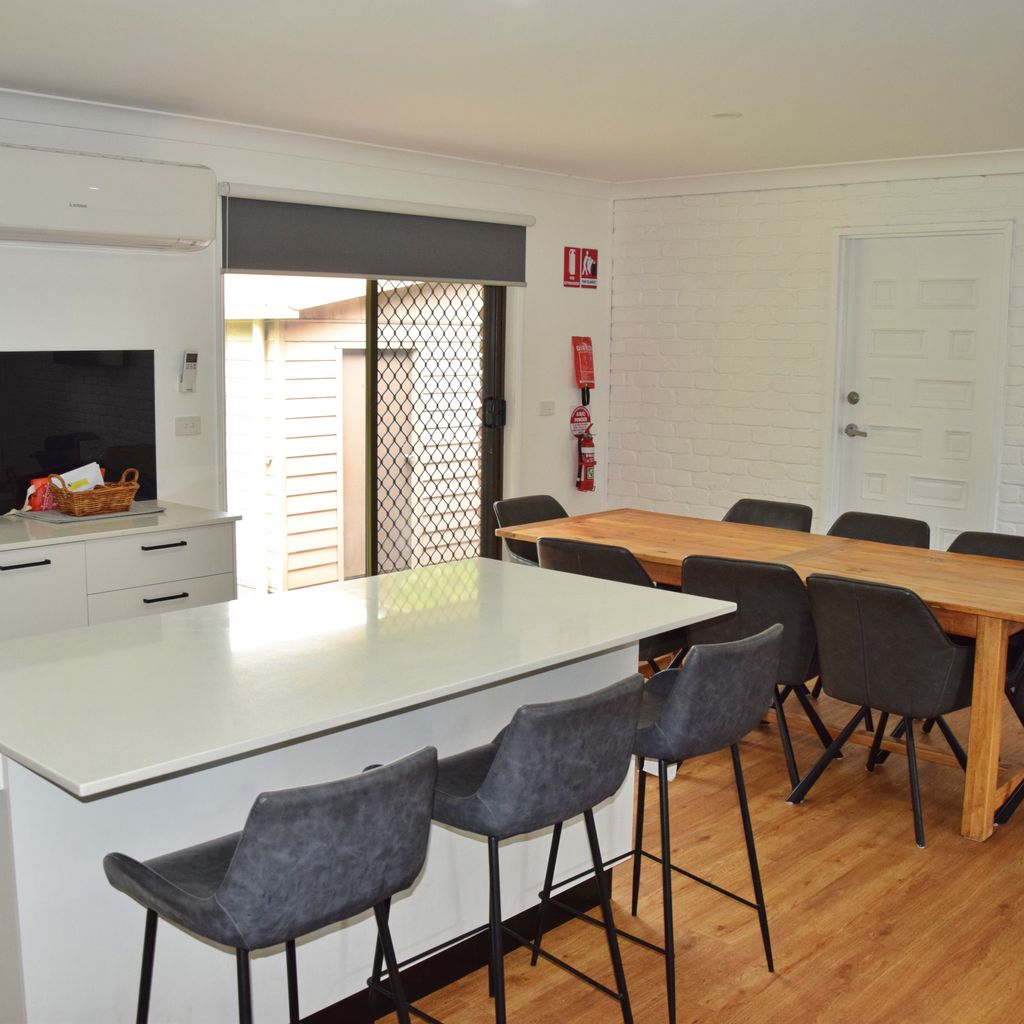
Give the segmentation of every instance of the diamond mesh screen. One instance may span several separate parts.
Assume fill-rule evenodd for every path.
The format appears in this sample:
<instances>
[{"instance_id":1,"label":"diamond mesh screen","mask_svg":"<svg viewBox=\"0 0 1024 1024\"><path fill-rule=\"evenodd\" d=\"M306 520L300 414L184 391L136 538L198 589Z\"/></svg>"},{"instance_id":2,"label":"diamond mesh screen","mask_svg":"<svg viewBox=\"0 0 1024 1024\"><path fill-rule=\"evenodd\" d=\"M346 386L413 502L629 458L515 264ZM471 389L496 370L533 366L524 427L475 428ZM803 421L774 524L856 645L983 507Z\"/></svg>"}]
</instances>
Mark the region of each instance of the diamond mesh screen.
<instances>
[{"instance_id":1,"label":"diamond mesh screen","mask_svg":"<svg viewBox=\"0 0 1024 1024\"><path fill-rule=\"evenodd\" d=\"M377 344L377 564L380 574L480 555L482 479L483 286L466 284L381 281L378 285Z\"/></svg>"}]
</instances>

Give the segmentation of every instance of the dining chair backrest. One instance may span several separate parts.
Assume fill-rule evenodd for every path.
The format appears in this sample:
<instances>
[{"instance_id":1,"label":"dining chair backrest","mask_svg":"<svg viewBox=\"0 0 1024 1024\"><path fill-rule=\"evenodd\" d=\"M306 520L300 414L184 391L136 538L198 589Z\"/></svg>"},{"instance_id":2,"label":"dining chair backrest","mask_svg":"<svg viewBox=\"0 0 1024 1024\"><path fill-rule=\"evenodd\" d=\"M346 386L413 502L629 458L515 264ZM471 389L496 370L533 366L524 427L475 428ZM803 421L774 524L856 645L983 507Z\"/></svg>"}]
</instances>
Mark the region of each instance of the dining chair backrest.
<instances>
[{"instance_id":1,"label":"dining chair backrest","mask_svg":"<svg viewBox=\"0 0 1024 1024\"><path fill-rule=\"evenodd\" d=\"M214 897L247 939L247 948L262 948L302 935L366 910L413 883L425 860L437 772L437 751L430 746L398 761L344 779L311 786L262 793L252 806L230 865Z\"/></svg>"},{"instance_id":2,"label":"dining chair backrest","mask_svg":"<svg viewBox=\"0 0 1024 1024\"><path fill-rule=\"evenodd\" d=\"M666 670L654 676L647 686L663 698L657 720L644 725L637 734L637 753L674 762L724 749L737 742L759 725L773 698L784 627L775 624L755 635L719 644L699 644L692 648L679 668Z\"/></svg>"},{"instance_id":3,"label":"dining chair backrest","mask_svg":"<svg viewBox=\"0 0 1024 1024\"><path fill-rule=\"evenodd\" d=\"M486 776L472 798L480 804L480 826L485 834L501 838L523 834L570 819L589 810L617 792L627 772L635 740L643 689L643 677L636 674L595 692L564 700L521 706L496 739L497 749Z\"/></svg>"},{"instance_id":4,"label":"dining chair backrest","mask_svg":"<svg viewBox=\"0 0 1024 1024\"><path fill-rule=\"evenodd\" d=\"M781 685L798 685L817 675L817 639L807 591L798 574L787 565L749 560L693 555L684 559L682 571L682 589L684 593L734 602L737 606L736 613L687 626L687 639L693 644L722 643L757 634L778 622L784 627L781 642L777 683Z\"/></svg>"},{"instance_id":5,"label":"dining chair backrest","mask_svg":"<svg viewBox=\"0 0 1024 1024\"><path fill-rule=\"evenodd\" d=\"M809 533L813 515L812 509L806 505L762 499L740 499L725 514L722 521L778 528Z\"/></svg>"},{"instance_id":6,"label":"dining chair backrest","mask_svg":"<svg viewBox=\"0 0 1024 1024\"><path fill-rule=\"evenodd\" d=\"M565 518L569 515L564 508L553 496L543 494L496 500L493 505L494 514L500 528L512 527L537 522L560 518ZM533 565L538 565L536 546L533 542L506 539L506 544L513 561Z\"/></svg>"},{"instance_id":7,"label":"dining chair backrest","mask_svg":"<svg viewBox=\"0 0 1024 1024\"><path fill-rule=\"evenodd\" d=\"M959 534L948 547L949 552L1024 561L1024 536L1011 535L991 532L966 531Z\"/></svg>"},{"instance_id":8,"label":"dining chair backrest","mask_svg":"<svg viewBox=\"0 0 1024 1024\"><path fill-rule=\"evenodd\" d=\"M846 702L902 716L917 718L936 718L970 703L974 649L952 643L927 605L910 589L813 573L806 581L818 638L822 682L826 694Z\"/></svg>"},{"instance_id":9,"label":"dining chair backrest","mask_svg":"<svg viewBox=\"0 0 1024 1024\"><path fill-rule=\"evenodd\" d=\"M541 538L537 544L539 563L540 567L596 578L650 587L655 585L644 568L627 548L584 541L555 538Z\"/></svg>"},{"instance_id":10,"label":"dining chair backrest","mask_svg":"<svg viewBox=\"0 0 1024 1024\"><path fill-rule=\"evenodd\" d=\"M930 547L930 528L928 522L904 517L854 511L841 514L829 530L827 535L855 539L867 540L887 544L923 548Z\"/></svg>"}]
</instances>

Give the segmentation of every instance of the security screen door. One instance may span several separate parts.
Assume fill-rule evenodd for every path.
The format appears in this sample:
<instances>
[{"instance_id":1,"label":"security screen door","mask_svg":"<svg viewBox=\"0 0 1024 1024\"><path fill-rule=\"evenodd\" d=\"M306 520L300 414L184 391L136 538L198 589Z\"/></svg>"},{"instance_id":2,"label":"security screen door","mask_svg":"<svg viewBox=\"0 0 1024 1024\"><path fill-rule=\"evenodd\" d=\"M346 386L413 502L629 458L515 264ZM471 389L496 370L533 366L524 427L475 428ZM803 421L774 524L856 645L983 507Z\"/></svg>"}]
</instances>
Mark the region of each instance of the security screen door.
<instances>
[{"instance_id":1,"label":"security screen door","mask_svg":"<svg viewBox=\"0 0 1024 1024\"><path fill-rule=\"evenodd\" d=\"M368 375L369 490L368 573L385 573L482 555L497 557L501 549L494 535L493 501L500 496L502 431L504 423L503 371L504 288L479 284L377 280L369 284Z\"/></svg>"}]
</instances>

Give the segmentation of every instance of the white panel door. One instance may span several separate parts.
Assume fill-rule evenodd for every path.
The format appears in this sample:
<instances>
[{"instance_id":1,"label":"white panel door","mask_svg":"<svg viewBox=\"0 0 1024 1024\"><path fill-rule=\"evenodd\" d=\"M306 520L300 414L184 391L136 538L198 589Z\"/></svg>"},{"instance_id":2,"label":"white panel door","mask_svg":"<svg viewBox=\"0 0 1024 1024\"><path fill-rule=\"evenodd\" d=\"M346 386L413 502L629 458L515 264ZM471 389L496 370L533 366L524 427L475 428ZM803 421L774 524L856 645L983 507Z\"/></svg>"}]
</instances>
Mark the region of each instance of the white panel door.
<instances>
[{"instance_id":1,"label":"white panel door","mask_svg":"<svg viewBox=\"0 0 1024 1024\"><path fill-rule=\"evenodd\" d=\"M838 511L859 510L924 519L932 526L932 547L943 548L963 529L993 530L997 480L997 452L1005 319L1003 304L1005 236L989 233L857 238L849 240L846 260L844 358L840 378L841 423L839 436Z\"/></svg>"}]
</instances>

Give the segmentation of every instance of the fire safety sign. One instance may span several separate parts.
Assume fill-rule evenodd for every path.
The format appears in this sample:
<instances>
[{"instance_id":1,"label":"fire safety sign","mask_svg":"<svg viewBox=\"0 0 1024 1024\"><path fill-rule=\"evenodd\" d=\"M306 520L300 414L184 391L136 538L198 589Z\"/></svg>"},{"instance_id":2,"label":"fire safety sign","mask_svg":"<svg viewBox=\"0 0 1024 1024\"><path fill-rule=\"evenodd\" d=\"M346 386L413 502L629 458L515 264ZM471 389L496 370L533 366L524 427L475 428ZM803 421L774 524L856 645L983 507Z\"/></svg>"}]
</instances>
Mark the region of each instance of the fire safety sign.
<instances>
[{"instance_id":1,"label":"fire safety sign","mask_svg":"<svg viewBox=\"0 0 1024 1024\"><path fill-rule=\"evenodd\" d=\"M598 262L598 251L594 249L566 246L564 250L563 269L563 283L564 287L597 288Z\"/></svg>"}]
</instances>

